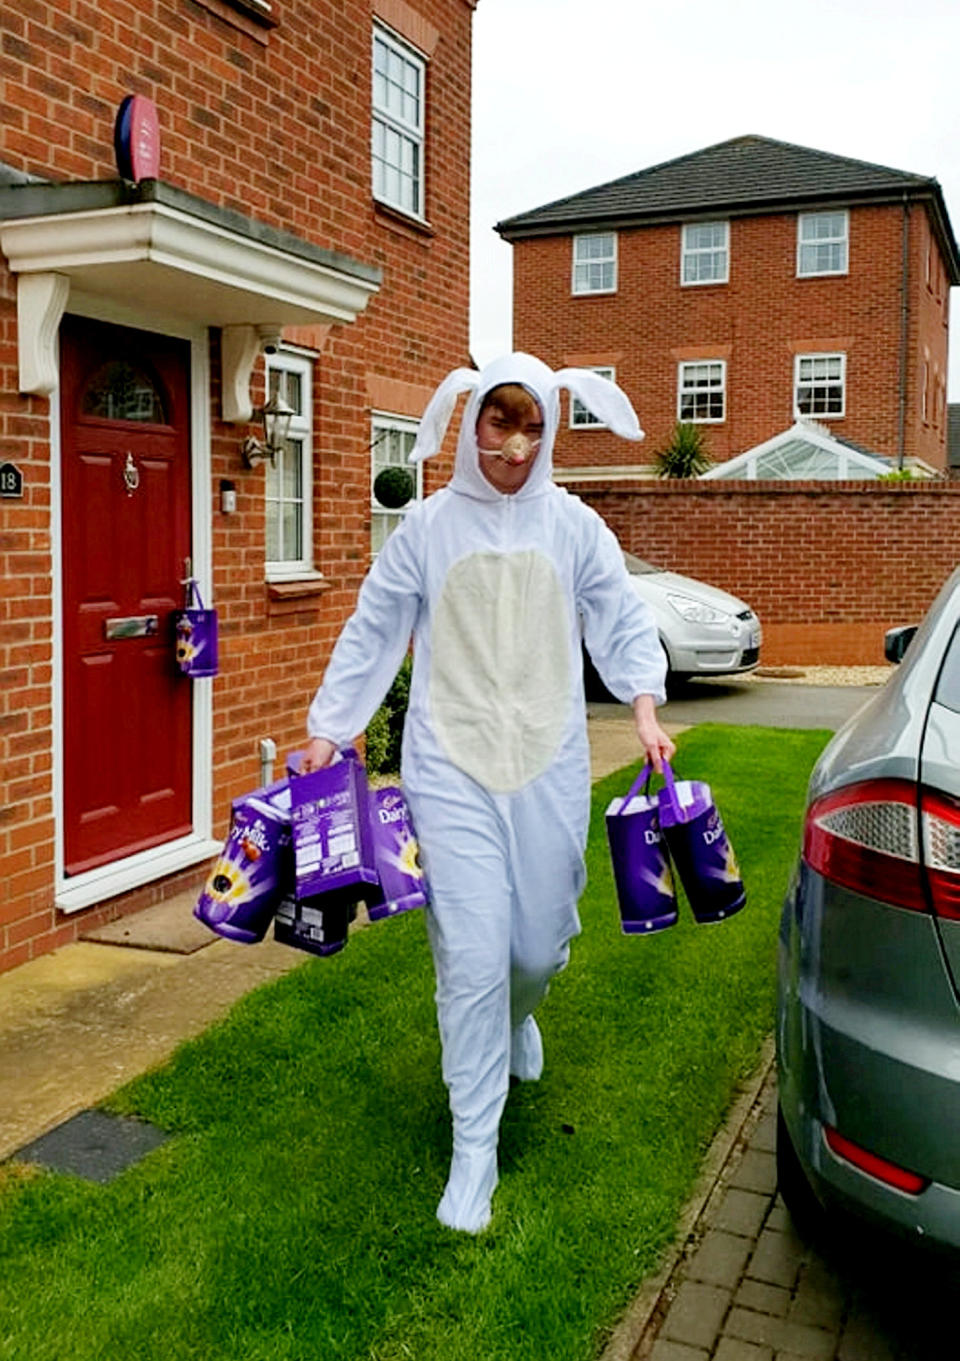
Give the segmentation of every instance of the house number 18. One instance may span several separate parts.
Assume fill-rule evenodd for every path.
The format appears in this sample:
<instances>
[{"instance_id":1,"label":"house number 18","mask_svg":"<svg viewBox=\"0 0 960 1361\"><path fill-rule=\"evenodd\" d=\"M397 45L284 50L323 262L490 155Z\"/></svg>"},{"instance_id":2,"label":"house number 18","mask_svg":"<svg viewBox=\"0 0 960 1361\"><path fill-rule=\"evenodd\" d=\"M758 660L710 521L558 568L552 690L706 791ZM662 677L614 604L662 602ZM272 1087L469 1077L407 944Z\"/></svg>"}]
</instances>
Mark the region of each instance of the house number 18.
<instances>
[{"instance_id":1,"label":"house number 18","mask_svg":"<svg viewBox=\"0 0 960 1361\"><path fill-rule=\"evenodd\" d=\"M23 478L22 471L10 462L0 464L0 497L23 497Z\"/></svg>"}]
</instances>

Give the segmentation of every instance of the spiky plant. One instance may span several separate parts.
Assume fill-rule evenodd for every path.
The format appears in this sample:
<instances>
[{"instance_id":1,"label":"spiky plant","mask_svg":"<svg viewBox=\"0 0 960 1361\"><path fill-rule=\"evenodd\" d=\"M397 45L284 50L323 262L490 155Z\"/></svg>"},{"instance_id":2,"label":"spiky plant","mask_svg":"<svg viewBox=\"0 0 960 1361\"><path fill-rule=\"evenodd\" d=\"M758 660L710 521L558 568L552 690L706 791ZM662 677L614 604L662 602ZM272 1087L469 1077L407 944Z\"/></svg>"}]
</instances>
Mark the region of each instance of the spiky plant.
<instances>
[{"instance_id":1,"label":"spiky plant","mask_svg":"<svg viewBox=\"0 0 960 1361\"><path fill-rule=\"evenodd\" d=\"M707 449L704 433L697 425L678 421L667 444L655 454L655 468L659 478L694 478L707 471L712 465L712 459Z\"/></svg>"}]
</instances>

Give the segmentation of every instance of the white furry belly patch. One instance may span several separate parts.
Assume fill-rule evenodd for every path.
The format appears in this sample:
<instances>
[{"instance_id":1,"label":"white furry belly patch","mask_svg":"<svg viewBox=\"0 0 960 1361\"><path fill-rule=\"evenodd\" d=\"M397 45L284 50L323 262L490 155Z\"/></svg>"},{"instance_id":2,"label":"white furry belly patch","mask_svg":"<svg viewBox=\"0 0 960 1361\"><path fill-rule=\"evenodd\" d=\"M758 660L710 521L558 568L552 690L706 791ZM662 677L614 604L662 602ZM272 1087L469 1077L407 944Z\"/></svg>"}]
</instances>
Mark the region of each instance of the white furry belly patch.
<instances>
[{"instance_id":1,"label":"white furry belly patch","mask_svg":"<svg viewBox=\"0 0 960 1361\"><path fill-rule=\"evenodd\" d=\"M558 573L549 559L534 550L508 554L478 553L457 561L448 574L432 620L430 706L438 739L450 761L494 792L512 792L543 773L554 758L567 723L572 693L568 613Z\"/></svg>"}]
</instances>

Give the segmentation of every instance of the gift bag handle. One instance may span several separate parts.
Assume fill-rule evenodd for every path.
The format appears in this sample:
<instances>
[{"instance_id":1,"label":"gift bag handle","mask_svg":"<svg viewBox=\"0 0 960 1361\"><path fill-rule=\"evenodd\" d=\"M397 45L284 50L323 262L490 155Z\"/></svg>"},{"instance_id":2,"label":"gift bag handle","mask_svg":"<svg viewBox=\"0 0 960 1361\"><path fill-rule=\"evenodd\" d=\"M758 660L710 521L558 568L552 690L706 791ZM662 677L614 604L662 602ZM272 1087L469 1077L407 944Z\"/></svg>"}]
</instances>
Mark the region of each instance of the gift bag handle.
<instances>
[{"instance_id":1,"label":"gift bag handle","mask_svg":"<svg viewBox=\"0 0 960 1361\"><path fill-rule=\"evenodd\" d=\"M648 788L652 773L652 766L650 762L646 762L627 793L617 815L622 816L633 797L643 788ZM664 759L662 763L662 770L666 787L665 792L667 798L675 809L678 808L675 787L674 775L668 761Z\"/></svg>"},{"instance_id":2,"label":"gift bag handle","mask_svg":"<svg viewBox=\"0 0 960 1361\"><path fill-rule=\"evenodd\" d=\"M197 608L201 610L205 609L200 593L197 581L192 575L187 575L181 582L185 587L185 603L184 608L191 609L195 598Z\"/></svg>"},{"instance_id":3,"label":"gift bag handle","mask_svg":"<svg viewBox=\"0 0 960 1361\"><path fill-rule=\"evenodd\" d=\"M627 807L633 798L645 784L648 788L652 772L652 765L648 761L643 766L624 798L616 816L623 816Z\"/></svg>"}]
</instances>

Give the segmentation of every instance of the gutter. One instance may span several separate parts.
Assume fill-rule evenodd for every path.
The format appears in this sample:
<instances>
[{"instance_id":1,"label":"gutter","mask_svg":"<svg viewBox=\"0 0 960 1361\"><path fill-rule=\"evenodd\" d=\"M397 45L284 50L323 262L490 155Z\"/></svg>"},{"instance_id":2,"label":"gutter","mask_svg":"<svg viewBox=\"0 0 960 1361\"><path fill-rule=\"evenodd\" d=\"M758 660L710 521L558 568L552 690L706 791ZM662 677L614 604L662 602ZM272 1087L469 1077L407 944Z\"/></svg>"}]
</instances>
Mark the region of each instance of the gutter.
<instances>
[{"instance_id":1,"label":"gutter","mask_svg":"<svg viewBox=\"0 0 960 1361\"><path fill-rule=\"evenodd\" d=\"M898 439L897 470L902 471L904 466L905 452L905 427L907 388L908 331L909 309L908 290L909 258L909 234L910 202L906 191L903 196L901 277L900 286L900 330L898 396Z\"/></svg>"}]
</instances>

